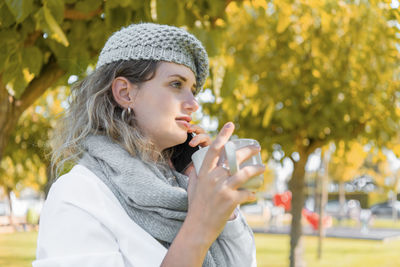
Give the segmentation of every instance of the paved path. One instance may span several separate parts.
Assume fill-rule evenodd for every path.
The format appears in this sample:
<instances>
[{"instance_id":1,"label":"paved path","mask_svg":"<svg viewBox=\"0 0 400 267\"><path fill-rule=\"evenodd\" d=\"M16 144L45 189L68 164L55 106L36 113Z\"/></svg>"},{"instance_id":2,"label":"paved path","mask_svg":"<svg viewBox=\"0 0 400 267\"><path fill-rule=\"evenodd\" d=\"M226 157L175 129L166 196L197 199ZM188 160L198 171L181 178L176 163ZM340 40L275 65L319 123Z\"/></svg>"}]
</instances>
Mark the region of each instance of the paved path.
<instances>
[{"instance_id":1,"label":"paved path","mask_svg":"<svg viewBox=\"0 0 400 267\"><path fill-rule=\"evenodd\" d=\"M376 240L386 241L387 240L400 238L400 229L373 228L368 229L363 231L359 228L345 227L332 227L327 229L326 230L326 237L345 238L355 239ZM281 227L257 228L253 228L254 233L282 234L289 234L290 230L290 226L283 226ZM314 231L311 227L303 227L303 235L318 235L318 232Z\"/></svg>"}]
</instances>

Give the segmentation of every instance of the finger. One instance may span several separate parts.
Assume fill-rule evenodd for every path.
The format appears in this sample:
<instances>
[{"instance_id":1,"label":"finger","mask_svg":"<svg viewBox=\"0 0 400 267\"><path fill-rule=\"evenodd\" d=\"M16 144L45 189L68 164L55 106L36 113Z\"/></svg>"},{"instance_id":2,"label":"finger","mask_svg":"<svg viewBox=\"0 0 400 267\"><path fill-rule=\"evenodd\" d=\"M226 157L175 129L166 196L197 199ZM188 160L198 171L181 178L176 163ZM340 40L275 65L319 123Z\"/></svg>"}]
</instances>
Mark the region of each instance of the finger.
<instances>
[{"instance_id":1,"label":"finger","mask_svg":"<svg viewBox=\"0 0 400 267\"><path fill-rule=\"evenodd\" d=\"M251 145L240 148L236 152L236 158L239 166L241 164L252 157L253 156L259 153L261 149L258 145Z\"/></svg>"},{"instance_id":2,"label":"finger","mask_svg":"<svg viewBox=\"0 0 400 267\"><path fill-rule=\"evenodd\" d=\"M216 185L217 183L219 184L224 182L230 175L229 170L224 168L220 166L217 167L211 171L209 175L211 181L212 180Z\"/></svg>"},{"instance_id":3,"label":"finger","mask_svg":"<svg viewBox=\"0 0 400 267\"><path fill-rule=\"evenodd\" d=\"M193 171L195 176L196 175L195 173L195 169L193 163L190 164L190 165L185 168L183 173L190 178L191 174L193 177Z\"/></svg>"},{"instance_id":4,"label":"finger","mask_svg":"<svg viewBox=\"0 0 400 267\"><path fill-rule=\"evenodd\" d=\"M207 172L212 169L216 167L217 163L218 162L220 153L226 142L228 141L234 130L234 124L231 122L227 122L222 129L218 134L216 138L211 144L206 154L201 168L199 172L199 176L202 176L203 172Z\"/></svg>"},{"instance_id":5,"label":"finger","mask_svg":"<svg viewBox=\"0 0 400 267\"><path fill-rule=\"evenodd\" d=\"M191 141L189 143L190 146L194 147L199 145L203 146L201 147L207 146L211 144L211 139L209 135L204 133L205 134L199 134L193 137Z\"/></svg>"},{"instance_id":6,"label":"finger","mask_svg":"<svg viewBox=\"0 0 400 267\"><path fill-rule=\"evenodd\" d=\"M238 190L240 191L236 191L236 196L237 202L241 203L240 204L248 202L254 202L257 198L255 192L254 192L247 190Z\"/></svg>"},{"instance_id":7,"label":"finger","mask_svg":"<svg viewBox=\"0 0 400 267\"><path fill-rule=\"evenodd\" d=\"M250 179L265 172L265 165L249 165L251 166L246 166L241 169L234 175L229 178L228 179L228 186L229 186L234 189L238 189L239 188Z\"/></svg>"},{"instance_id":8,"label":"finger","mask_svg":"<svg viewBox=\"0 0 400 267\"><path fill-rule=\"evenodd\" d=\"M218 180L222 178L226 178L231 176L229 170L229 169L224 168L220 166L216 167L213 171L213 175L215 175L215 177L219 177L219 179Z\"/></svg>"},{"instance_id":9,"label":"finger","mask_svg":"<svg viewBox=\"0 0 400 267\"><path fill-rule=\"evenodd\" d=\"M189 129L188 131L189 133L193 133L200 134L205 133L205 130L203 128L196 124L191 124Z\"/></svg>"}]
</instances>

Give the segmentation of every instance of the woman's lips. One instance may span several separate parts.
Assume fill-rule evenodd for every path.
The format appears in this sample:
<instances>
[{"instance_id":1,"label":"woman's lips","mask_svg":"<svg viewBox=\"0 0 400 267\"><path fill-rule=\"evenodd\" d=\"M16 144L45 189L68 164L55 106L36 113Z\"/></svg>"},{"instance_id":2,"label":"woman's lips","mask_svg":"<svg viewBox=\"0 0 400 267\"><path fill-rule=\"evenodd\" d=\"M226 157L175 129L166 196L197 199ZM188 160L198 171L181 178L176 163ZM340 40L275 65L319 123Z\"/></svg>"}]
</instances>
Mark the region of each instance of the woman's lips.
<instances>
[{"instance_id":1,"label":"woman's lips","mask_svg":"<svg viewBox=\"0 0 400 267\"><path fill-rule=\"evenodd\" d=\"M176 120L182 120L188 122L189 124L192 119L190 116L179 116L181 117L176 117Z\"/></svg>"},{"instance_id":2,"label":"woman's lips","mask_svg":"<svg viewBox=\"0 0 400 267\"><path fill-rule=\"evenodd\" d=\"M176 120L178 123L186 128L186 130L190 129L191 125L190 127L190 121L193 119L189 116L179 116L181 117L177 117Z\"/></svg>"},{"instance_id":3,"label":"woman's lips","mask_svg":"<svg viewBox=\"0 0 400 267\"><path fill-rule=\"evenodd\" d=\"M175 120L181 125L182 125L187 129L191 128L190 127L190 123L189 123L185 120L179 119Z\"/></svg>"}]
</instances>

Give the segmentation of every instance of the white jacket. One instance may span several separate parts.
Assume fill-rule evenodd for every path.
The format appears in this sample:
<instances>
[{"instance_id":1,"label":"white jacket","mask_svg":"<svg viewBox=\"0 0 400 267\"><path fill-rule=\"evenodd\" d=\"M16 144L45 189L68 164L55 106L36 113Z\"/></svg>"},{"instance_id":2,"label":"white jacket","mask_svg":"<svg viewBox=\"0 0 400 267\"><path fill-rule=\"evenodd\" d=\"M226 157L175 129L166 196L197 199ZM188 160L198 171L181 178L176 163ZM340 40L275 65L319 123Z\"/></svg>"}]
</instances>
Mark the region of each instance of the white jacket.
<instances>
[{"instance_id":1,"label":"white jacket","mask_svg":"<svg viewBox=\"0 0 400 267\"><path fill-rule=\"evenodd\" d=\"M64 267L71 266L97 267L101 266L120 267L145 267L160 266L167 251L161 244L132 220L127 214L117 199L107 186L87 168L81 165L77 165L68 173L60 177L52 186L41 214L37 247L37 258L33 263L33 267ZM239 211L235 220L228 221L221 235L221 239L226 252L229 266L245 267L256 266L254 235Z\"/></svg>"}]
</instances>

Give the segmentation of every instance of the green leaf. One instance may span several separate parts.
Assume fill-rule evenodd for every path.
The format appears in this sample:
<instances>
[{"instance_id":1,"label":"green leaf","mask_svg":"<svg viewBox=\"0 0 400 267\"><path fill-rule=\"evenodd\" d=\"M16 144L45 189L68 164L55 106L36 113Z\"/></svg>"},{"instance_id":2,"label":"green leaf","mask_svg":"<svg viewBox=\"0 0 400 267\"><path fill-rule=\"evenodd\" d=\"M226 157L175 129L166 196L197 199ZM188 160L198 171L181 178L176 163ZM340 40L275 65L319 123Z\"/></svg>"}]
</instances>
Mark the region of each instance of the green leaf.
<instances>
[{"instance_id":1,"label":"green leaf","mask_svg":"<svg viewBox=\"0 0 400 267\"><path fill-rule=\"evenodd\" d=\"M202 42L203 46L204 45L209 57L213 57L220 54L219 53L222 42L225 38L224 30L221 28L217 27L210 30L206 30L199 28L195 28L190 31Z\"/></svg>"},{"instance_id":2,"label":"green leaf","mask_svg":"<svg viewBox=\"0 0 400 267\"><path fill-rule=\"evenodd\" d=\"M39 30L46 33L48 33L51 31L48 29L48 25L47 25L44 17L44 13L42 8L41 8L34 14L35 28L37 30Z\"/></svg>"},{"instance_id":3,"label":"green leaf","mask_svg":"<svg viewBox=\"0 0 400 267\"><path fill-rule=\"evenodd\" d=\"M137 2L139 1L125 0L118 0L115 2L118 2L121 7L129 7L131 4L131 2Z\"/></svg>"},{"instance_id":4,"label":"green leaf","mask_svg":"<svg viewBox=\"0 0 400 267\"><path fill-rule=\"evenodd\" d=\"M143 7L137 11L135 15L138 14L138 19L142 19L142 21L152 21L151 10L151 1L153 0L144 0L143 3Z\"/></svg>"},{"instance_id":5,"label":"green leaf","mask_svg":"<svg viewBox=\"0 0 400 267\"><path fill-rule=\"evenodd\" d=\"M11 84L11 86L14 92L14 96L18 99L22 94L27 85L27 82L22 71L21 65L22 61L22 59L21 50L17 50L17 52L10 55L9 59L8 59L2 75L3 82L6 84Z\"/></svg>"},{"instance_id":6,"label":"green leaf","mask_svg":"<svg viewBox=\"0 0 400 267\"><path fill-rule=\"evenodd\" d=\"M47 6L47 7L57 23L59 24L63 21L64 17L64 1L62 0L46 0L45 4L43 5Z\"/></svg>"},{"instance_id":7,"label":"green leaf","mask_svg":"<svg viewBox=\"0 0 400 267\"><path fill-rule=\"evenodd\" d=\"M2 40L0 43L0 52L1 50L0 57L0 72L9 64L9 60L8 59L10 55L15 54L18 48L18 42L17 40L19 36L14 33L16 32L10 29L5 29L0 31L0 40Z\"/></svg>"},{"instance_id":8,"label":"green leaf","mask_svg":"<svg viewBox=\"0 0 400 267\"><path fill-rule=\"evenodd\" d=\"M13 80L14 80L17 75L17 72L20 71L21 67L21 56L18 50L16 53L12 53L8 58L7 62L6 62L4 67L4 71L2 74L2 79L5 85Z\"/></svg>"},{"instance_id":9,"label":"green leaf","mask_svg":"<svg viewBox=\"0 0 400 267\"><path fill-rule=\"evenodd\" d=\"M47 43L53 55L57 58L57 62L60 67L65 70L68 70L69 68L68 59L68 49L71 47L68 47L68 48L59 43L54 40L49 40Z\"/></svg>"},{"instance_id":10,"label":"green leaf","mask_svg":"<svg viewBox=\"0 0 400 267\"><path fill-rule=\"evenodd\" d=\"M113 8L109 8L107 4L106 9L106 20L107 24L111 30L116 31L114 30L119 30L122 26L126 26L130 24L132 19L132 13L130 9L119 7Z\"/></svg>"},{"instance_id":11,"label":"green leaf","mask_svg":"<svg viewBox=\"0 0 400 267\"><path fill-rule=\"evenodd\" d=\"M230 68L228 68L225 73L225 74L223 78L223 82L221 88L221 92L219 96L222 97L222 98L231 96L233 91L237 84L237 74Z\"/></svg>"},{"instance_id":12,"label":"green leaf","mask_svg":"<svg viewBox=\"0 0 400 267\"><path fill-rule=\"evenodd\" d=\"M85 43L87 42L88 36L89 35L87 23L86 23L83 21L73 21L71 24L71 26L70 30L68 34L68 38L71 42L71 43L75 44L76 42Z\"/></svg>"},{"instance_id":13,"label":"green leaf","mask_svg":"<svg viewBox=\"0 0 400 267\"><path fill-rule=\"evenodd\" d=\"M98 29L102 27L104 27L104 22L100 19L95 19L97 20L92 20L89 25L88 32L88 37L90 41L91 46L97 51L100 51L104 45L107 39L107 37L112 33L110 33L103 31L99 31Z\"/></svg>"},{"instance_id":14,"label":"green leaf","mask_svg":"<svg viewBox=\"0 0 400 267\"><path fill-rule=\"evenodd\" d=\"M16 76L12 84L13 89L15 93L15 95L14 95L16 99L19 99L26 88L28 84L22 71L18 70L16 73Z\"/></svg>"},{"instance_id":15,"label":"green leaf","mask_svg":"<svg viewBox=\"0 0 400 267\"><path fill-rule=\"evenodd\" d=\"M184 3L183 1L171 0L157 0L157 7L156 5L157 13L157 21L160 23L164 24L177 25L181 25L185 20Z\"/></svg>"},{"instance_id":16,"label":"green leaf","mask_svg":"<svg viewBox=\"0 0 400 267\"><path fill-rule=\"evenodd\" d=\"M130 1L130 6L133 10L137 10L143 7L146 3L146 1Z\"/></svg>"},{"instance_id":17,"label":"green leaf","mask_svg":"<svg viewBox=\"0 0 400 267\"><path fill-rule=\"evenodd\" d=\"M84 13L89 13L94 10L95 10L101 5L103 1L101 0L85 0L87 1L82 1L78 2L75 6L75 9ZM135 2L141 2L139 1L132 1Z\"/></svg>"},{"instance_id":18,"label":"green leaf","mask_svg":"<svg viewBox=\"0 0 400 267\"><path fill-rule=\"evenodd\" d=\"M3 2L1 3L0 4L0 26L5 28L11 25L15 22L15 19L13 15L6 4Z\"/></svg>"},{"instance_id":19,"label":"green leaf","mask_svg":"<svg viewBox=\"0 0 400 267\"><path fill-rule=\"evenodd\" d=\"M207 1L210 8L208 15L211 17L219 17L224 14L225 9L225 5L226 5L225 1L221 1L209 0Z\"/></svg>"},{"instance_id":20,"label":"green leaf","mask_svg":"<svg viewBox=\"0 0 400 267\"><path fill-rule=\"evenodd\" d=\"M45 6L42 7L42 8L44 15L45 20L51 32L51 33L50 37L60 43L67 47L69 46L69 43L67 38L62 30L52 15L49 9Z\"/></svg>"},{"instance_id":21,"label":"green leaf","mask_svg":"<svg viewBox=\"0 0 400 267\"><path fill-rule=\"evenodd\" d=\"M32 0L5 0L8 7L16 19L16 22L19 23L23 21L33 10L34 5Z\"/></svg>"},{"instance_id":22,"label":"green leaf","mask_svg":"<svg viewBox=\"0 0 400 267\"><path fill-rule=\"evenodd\" d=\"M2 52L1 54L0 52L0 71L1 73L5 65L9 55L6 53ZM5 48L6 50L6 46L2 44L0 44L0 50L3 51L4 51Z\"/></svg>"},{"instance_id":23,"label":"green leaf","mask_svg":"<svg viewBox=\"0 0 400 267\"><path fill-rule=\"evenodd\" d=\"M35 76L39 74L42 66L43 60L42 53L39 48L35 47L26 47L22 52L22 66L28 68L30 73L34 74Z\"/></svg>"},{"instance_id":24,"label":"green leaf","mask_svg":"<svg viewBox=\"0 0 400 267\"><path fill-rule=\"evenodd\" d=\"M107 1L106 4L107 4L109 8L122 7L127 7L131 5L133 1L134 2L138 2L140 1L124 0L114 0L112 1Z\"/></svg>"}]
</instances>

